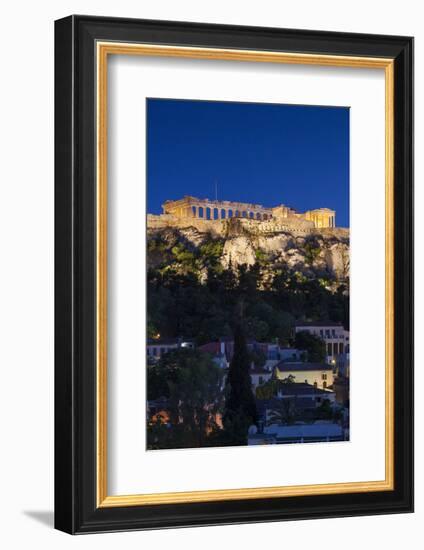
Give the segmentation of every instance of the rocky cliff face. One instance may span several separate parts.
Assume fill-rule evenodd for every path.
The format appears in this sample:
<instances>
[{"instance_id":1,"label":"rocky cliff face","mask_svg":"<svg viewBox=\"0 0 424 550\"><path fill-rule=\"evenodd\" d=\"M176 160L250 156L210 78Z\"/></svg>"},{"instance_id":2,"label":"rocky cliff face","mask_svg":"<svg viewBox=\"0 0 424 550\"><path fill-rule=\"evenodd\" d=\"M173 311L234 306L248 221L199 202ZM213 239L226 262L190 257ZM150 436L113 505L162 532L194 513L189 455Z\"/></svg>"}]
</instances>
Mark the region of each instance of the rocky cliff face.
<instances>
[{"instance_id":1,"label":"rocky cliff face","mask_svg":"<svg viewBox=\"0 0 424 550\"><path fill-rule=\"evenodd\" d=\"M347 281L349 274L349 230L341 228L317 230L306 233L276 229L264 231L243 223L239 220L234 220L218 233L211 231L209 227L193 226L189 223L185 226L148 227L148 241L161 242L161 247L149 246L148 261L149 266L154 267L163 259L163 253L173 251L177 245L180 251L185 250L196 257L201 255L203 246L208 243L219 243L219 261L225 269L231 266L235 268L242 264L252 265L257 261L270 275L278 269L285 269L299 272L307 277L320 277L339 282Z\"/></svg>"}]
</instances>

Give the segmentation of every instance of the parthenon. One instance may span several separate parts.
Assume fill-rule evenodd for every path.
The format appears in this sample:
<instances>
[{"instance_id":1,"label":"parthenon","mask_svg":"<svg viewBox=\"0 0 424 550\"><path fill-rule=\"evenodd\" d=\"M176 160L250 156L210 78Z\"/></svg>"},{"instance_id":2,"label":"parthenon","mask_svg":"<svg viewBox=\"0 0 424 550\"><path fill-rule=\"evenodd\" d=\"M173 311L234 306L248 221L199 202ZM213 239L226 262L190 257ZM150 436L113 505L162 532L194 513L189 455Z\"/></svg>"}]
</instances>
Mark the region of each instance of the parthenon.
<instances>
[{"instance_id":1,"label":"parthenon","mask_svg":"<svg viewBox=\"0 0 424 550\"><path fill-rule=\"evenodd\" d=\"M297 212L293 209L284 205L268 208L258 204L238 202L201 199L191 196L184 196L182 199L166 201L162 206L164 214L172 215L178 218L191 218L207 220L223 220L233 218L242 218L259 221L266 221L288 219L309 221L316 228L331 228L335 227L335 211L327 208L321 208L307 211L303 213Z\"/></svg>"}]
</instances>

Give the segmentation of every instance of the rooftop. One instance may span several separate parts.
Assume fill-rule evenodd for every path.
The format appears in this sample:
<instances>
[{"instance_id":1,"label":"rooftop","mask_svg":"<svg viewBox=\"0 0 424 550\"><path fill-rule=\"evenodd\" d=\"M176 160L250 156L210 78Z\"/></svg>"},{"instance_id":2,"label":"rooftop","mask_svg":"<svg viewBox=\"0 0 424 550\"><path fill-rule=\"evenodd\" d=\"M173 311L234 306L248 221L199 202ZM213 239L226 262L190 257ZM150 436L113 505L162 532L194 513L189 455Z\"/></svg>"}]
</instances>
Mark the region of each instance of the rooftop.
<instances>
[{"instance_id":1,"label":"rooftop","mask_svg":"<svg viewBox=\"0 0 424 550\"><path fill-rule=\"evenodd\" d=\"M267 411L278 410L281 406L282 402L282 398L275 397L267 400L256 400L258 414L263 417L267 416ZM294 399L293 398L293 402L297 411L303 411L307 409L316 410L316 404L315 399L311 396L307 396Z\"/></svg>"},{"instance_id":2,"label":"rooftop","mask_svg":"<svg viewBox=\"0 0 424 550\"><path fill-rule=\"evenodd\" d=\"M156 346L171 345L187 343L194 343L194 341L190 339L178 338L148 338L147 341L147 345L153 346L156 345Z\"/></svg>"},{"instance_id":3,"label":"rooftop","mask_svg":"<svg viewBox=\"0 0 424 550\"><path fill-rule=\"evenodd\" d=\"M328 321L297 321L295 324L296 327L338 327L343 328L342 324L338 322Z\"/></svg>"},{"instance_id":4,"label":"rooftop","mask_svg":"<svg viewBox=\"0 0 424 550\"><path fill-rule=\"evenodd\" d=\"M323 371L328 370L326 371L330 371L334 368L330 365L322 363L298 362L292 362L280 361L275 367L281 372L285 372L289 373L295 371L312 371L316 370Z\"/></svg>"},{"instance_id":5,"label":"rooftop","mask_svg":"<svg viewBox=\"0 0 424 550\"><path fill-rule=\"evenodd\" d=\"M287 396L290 395L318 395L333 394L333 391L321 389L309 384L303 383L282 383L279 387L279 393Z\"/></svg>"},{"instance_id":6,"label":"rooftop","mask_svg":"<svg viewBox=\"0 0 424 550\"><path fill-rule=\"evenodd\" d=\"M255 367L251 367L249 371L249 374L264 375L270 375L271 373L271 371L266 369L262 367L254 366Z\"/></svg>"},{"instance_id":7,"label":"rooftop","mask_svg":"<svg viewBox=\"0 0 424 550\"><path fill-rule=\"evenodd\" d=\"M275 435L276 437L291 438L314 437L336 437L342 435L342 428L339 424L331 423L317 422L312 424L298 425L287 425L281 426L274 424L264 428L265 435Z\"/></svg>"}]
</instances>

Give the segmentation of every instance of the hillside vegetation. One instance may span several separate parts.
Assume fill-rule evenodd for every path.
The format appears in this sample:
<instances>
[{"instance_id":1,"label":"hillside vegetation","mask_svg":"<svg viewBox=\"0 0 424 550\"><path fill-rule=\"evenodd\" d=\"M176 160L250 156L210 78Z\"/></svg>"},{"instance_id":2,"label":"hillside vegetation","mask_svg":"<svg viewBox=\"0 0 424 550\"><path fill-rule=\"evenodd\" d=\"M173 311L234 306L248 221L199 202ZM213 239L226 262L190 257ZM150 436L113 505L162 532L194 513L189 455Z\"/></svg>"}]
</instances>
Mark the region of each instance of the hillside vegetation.
<instances>
[{"instance_id":1,"label":"hillside vegetation","mask_svg":"<svg viewBox=\"0 0 424 550\"><path fill-rule=\"evenodd\" d=\"M289 343L295 320L329 320L340 322L348 329L349 319L349 237L324 232L301 236L285 232L278 232L267 235L251 233L234 219L225 235L218 235L192 227L171 227L148 230L148 336L193 338L198 345L232 334L232 326L235 315L243 314L246 337L261 341L278 341L282 344Z\"/></svg>"}]
</instances>

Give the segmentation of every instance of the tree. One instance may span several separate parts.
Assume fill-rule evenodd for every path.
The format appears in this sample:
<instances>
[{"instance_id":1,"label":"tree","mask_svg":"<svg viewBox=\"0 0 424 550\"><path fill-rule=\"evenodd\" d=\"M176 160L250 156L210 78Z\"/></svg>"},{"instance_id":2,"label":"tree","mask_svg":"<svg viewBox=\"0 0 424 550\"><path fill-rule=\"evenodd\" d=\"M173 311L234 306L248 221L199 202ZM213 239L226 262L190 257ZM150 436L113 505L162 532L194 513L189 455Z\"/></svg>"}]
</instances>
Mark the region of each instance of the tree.
<instances>
[{"instance_id":1,"label":"tree","mask_svg":"<svg viewBox=\"0 0 424 550\"><path fill-rule=\"evenodd\" d=\"M288 376L280 381L281 384L294 384L295 382L295 376L291 374L288 375Z\"/></svg>"},{"instance_id":2,"label":"tree","mask_svg":"<svg viewBox=\"0 0 424 550\"><path fill-rule=\"evenodd\" d=\"M293 316L289 313L285 311L275 311L274 316L276 323L275 334L281 347L288 346L292 343L292 328L294 321Z\"/></svg>"},{"instance_id":3,"label":"tree","mask_svg":"<svg viewBox=\"0 0 424 550\"><path fill-rule=\"evenodd\" d=\"M256 388L256 395L257 399L263 400L267 400L273 398L277 394L280 381L276 379L271 379Z\"/></svg>"},{"instance_id":4,"label":"tree","mask_svg":"<svg viewBox=\"0 0 424 550\"><path fill-rule=\"evenodd\" d=\"M324 399L321 404L316 410L316 415L317 419L324 420L331 420L334 422L338 422L342 421L343 415L343 408L339 406L333 406L328 399Z\"/></svg>"},{"instance_id":5,"label":"tree","mask_svg":"<svg viewBox=\"0 0 424 550\"><path fill-rule=\"evenodd\" d=\"M167 410L169 417L169 427L165 430L155 421L148 426L148 441L156 448L200 447L205 446L209 432L217 428L217 421L222 409L223 401L222 383L223 375L222 369L215 364L209 355L198 350L186 349L178 349L163 356L157 364L148 368L148 399L155 399L162 396L168 399Z\"/></svg>"},{"instance_id":6,"label":"tree","mask_svg":"<svg viewBox=\"0 0 424 550\"><path fill-rule=\"evenodd\" d=\"M251 380L249 373L250 359L241 322L239 321L236 325L234 333L234 352L230 365L227 379L228 393L225 409L224 420L224 428L232 433L234 444L244 445L247 441L247 432L250 425L257 423L257 413L255 399L252 391Z\"/></svg>"},{"instance_id":7,"label":"tree","mask_svg":"<svg viewBox=\"0 0 424 550\"><path fill-rule=\"evenodd\" d=\"M258 289L260 278L260 269L259 265L255 263L255 264L249 267L248 265L244 264L240 264L237 270L238 286L237 290L238 290L239 295L245 298L251 298L256 295Z\"/></svg>"},{"instance_id":8,"label":"tree","mask_svg":"<svg viewBox=\"0 0 424 550\"><path fill-rule=\"evenodd\" d=\"M313 265L316 259L319 255L321 250L319 244L315 242L310 241L305 244L305 261L311 266Z\"/></svg>"},{"instance_id":9,"label":"tree","mask_svg":"<svg viewBox=\"0 0 424 550\"><path fill-rule=\"evenodd\" d=\"M283 398L276 401L273 407L270 412L268 419L268 424L285 424L289 425L294 423L297 413L297 409L296 405L295 398Z\"/></svg>"},{"instance_id":10,"label":"tree","mask_svg":"<svg viewBox=\"0 0 424 550\"><path fill-rule=\"evenodd\" d=\"M267 358L264 352L260 350L251 350L249 354L250 359L256 367L260 367L260 368L264 367Z\"/></svg>"},{"instance_id":11,"label":"tree","mask_svg":"<svg viewBox=\"0 0 424 550\"><path fill-rule=\"evenodd\" d=\"M325 360L326 352L325 342L318 337L309 333L305 331L296 332L295 341L296 348L302 350L306 350L308 354L308 361L313 362L321 363Z\"/></svg>"},{"instance_id":12,"label":"tree","mask_svg":"<svg viewBox=\"0 0 424 550\"><path fill-rule=\"evenodd\" d=\"M329 400L325 398L317 409L317 417L320 419L328 420L332 420L334 416L334 413Z\"/></svg>"},{"instance_id":13,"label":"tree","mask_svg":"<svg viewBox=\"0 0 424 550\"><path fill-rule=\"evenodd\" d=\"M215 268L220 265L220 258L221 258L224 246L224 239L210 239L205 242L200 246L199 251L200 257L203 262L203 266Z\"/></svg>"},{"instance_id":14,"label":"tree","mask_svg":"<svg viewBox=\"0 0 424 550\"><path fill-rule=\"evenodd\" d=\"M268 324L264 321L260 319L253 317L246 317L246 322L245 320L247 334L249 339L253 339L257 341L262 342L266 341L269 334L269 328Z\"/></svg>"}]
</instances>

